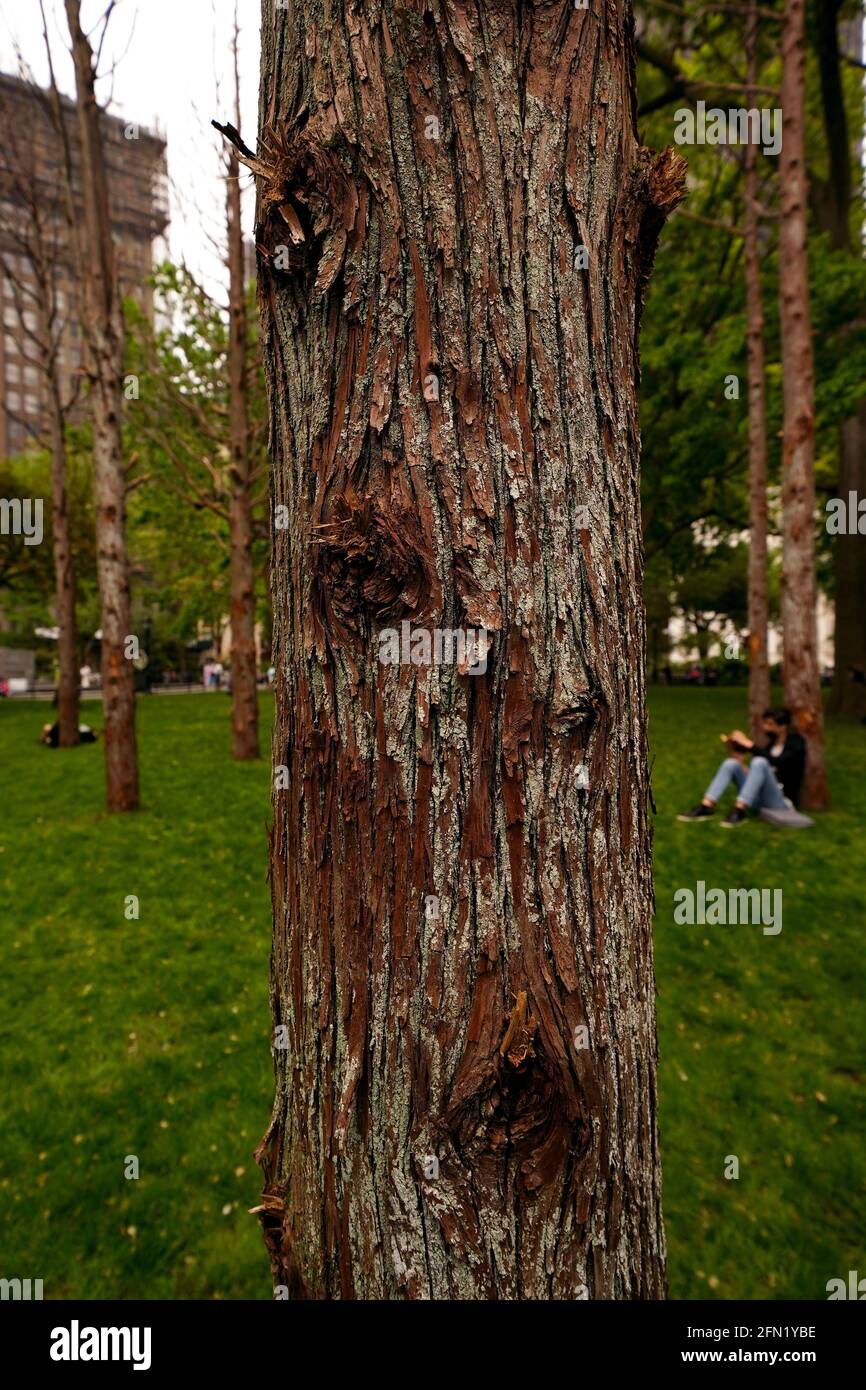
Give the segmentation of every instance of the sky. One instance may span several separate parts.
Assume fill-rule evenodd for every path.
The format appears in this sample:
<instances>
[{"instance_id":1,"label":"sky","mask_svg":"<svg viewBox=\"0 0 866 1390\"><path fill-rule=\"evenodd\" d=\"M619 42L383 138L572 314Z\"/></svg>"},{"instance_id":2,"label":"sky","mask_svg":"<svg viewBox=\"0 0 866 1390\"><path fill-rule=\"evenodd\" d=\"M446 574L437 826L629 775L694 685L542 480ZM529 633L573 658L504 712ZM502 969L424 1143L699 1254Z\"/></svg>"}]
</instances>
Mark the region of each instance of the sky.
<instances>
[{"instance_id":1,"label":"sky","mask_svg":"<svg viewBox=\"0 0 866 1390\"><path fill-rule=\"evenodd\" d=\"M222 138L210 126L211 117L234 123L231 43L236 0L116 0L103 48L100 69L106 75L98 87L98 98L116 115L158 131L166 139L171 196L171 219L167 246L155 250L187 263L213 292L226 281L213 240L220 238L224 222L225 188L219 154ZM18 71L17 47L39 83L48 81L38 0L0 0L0 70L9 74ZM260 0L238 0L242 126L246 143L255 146L258 77ZM58 84L67 95L75 91L63 0L44 0ZM95 41L108 0L82 0L82 18L86 32L96 27ZM244 228L251 234L253 212L252 177L244 172Z\"/></svg>"}]
</instances>

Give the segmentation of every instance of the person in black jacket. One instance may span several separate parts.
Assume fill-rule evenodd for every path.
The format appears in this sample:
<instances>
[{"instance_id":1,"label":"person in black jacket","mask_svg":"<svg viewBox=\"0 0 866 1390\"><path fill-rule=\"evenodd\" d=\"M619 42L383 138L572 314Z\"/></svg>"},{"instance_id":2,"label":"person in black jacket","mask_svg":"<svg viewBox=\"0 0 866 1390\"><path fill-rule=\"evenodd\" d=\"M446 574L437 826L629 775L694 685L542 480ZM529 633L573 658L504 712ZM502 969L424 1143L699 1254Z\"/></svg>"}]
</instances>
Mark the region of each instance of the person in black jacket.
<instances>
[{"instance_id":1,"label":"person in black jacket","mask_svg":"<svg viewBox=\"0 0 866 1390\"><path fill-rule=\"evenodd\" d=\"M781 708L765 710L762 721L765 743L754 742L739 730L721 737L732 754L719 767L701 803L677 819L684 821L706 820L713 816L719 799L731 782L736 783L738 794L735 803L722 823L725 828L737 827L747 819L748 811L762 808L779 809L798 805L805 768L806 744L801 734L792 727L790 710ZM747 773L744 761L750 755L751 762Z\"/></svg>"},{"instance_id":2,"label":"person in black jacket","mask_svg":"<svg viewBox=\"0 0 866 1390\"><path fill-rule=\"evenodd\" d=\"M39 742L53 748L59 747L59 737L60 729L59 720L52 724L44 724ZM83 744L96 742L97 737L96 733L88 725L82 724L79 727L79 743Z\"/></svg>"}]
</instances>

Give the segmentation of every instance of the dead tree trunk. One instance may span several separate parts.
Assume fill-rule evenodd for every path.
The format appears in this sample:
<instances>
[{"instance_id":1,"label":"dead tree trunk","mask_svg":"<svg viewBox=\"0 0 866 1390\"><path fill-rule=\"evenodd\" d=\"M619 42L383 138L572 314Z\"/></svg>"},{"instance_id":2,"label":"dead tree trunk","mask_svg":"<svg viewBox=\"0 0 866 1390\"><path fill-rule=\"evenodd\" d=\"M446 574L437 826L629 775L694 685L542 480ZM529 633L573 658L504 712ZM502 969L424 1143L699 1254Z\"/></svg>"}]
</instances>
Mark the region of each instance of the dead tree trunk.
<instances>
[{"instance_id":1,"label":"dead tree trunk","mask_svg":"<svg viewBox=\"0 0 866 1390\"><path fill-rule=\"evenodd\" d=\"M784 652L783 671L785 699L809 744L803 793L803 806L819 809L829 802L824 763L824 736L817 645L815 547L815 494L813 464L814 428L814 379L807 258L807 182L805 160L804 96L805 82L804 24L805 0L785 0L782 40L782 102L784 125L780 162L781 221L779 247L780 277L780 316L784 393L782 493L783 537L782 611Z\"/></svg>"},{"instance_id":2,"label":"dead tree trunk","mask_svg":"<svg viewBox=\"0 0 866 1390\"><path fill-rule=\"evenodd\" d=\"M767 445L763 298L761 285L758 236L759 223L758 204L757 147L747 143L745 150L744 258L747 317L749 475L750 542L748 572L749 674L749 720L752 739L761 737L761 718L770 701L768 642ZM758 22L755 0L750 0L746 34L747 80L750 87L756 83Z\"/></svg>"},{"instance_id":3,"label":"dead tree trunk","mask_svg":"<svg viewBox=\"0 0 866 1390\"><path fill-rule=\"evenodd\" d=\"M255 643L255 583L252 547L252 490L247 401L248 333L239 175L241 170L233 148L228 157L227 200L227 256L229 275L229 339L228 343L230 450L231 454L229 511L231 655L232 671L232 749L234 758L242 760L259 758L256 648ZM234 60L236 117L239 121L239 88L236 25L234 43Z\"/></svg>"},{"instance_id":4,"label":"dead tree trunk","mask_svg":"<svg viewBox=\"0 0 866 1390\"><path fill-rule=\"evenodd\" d=\"M241 153L259 179L260 290L272 423L274 529L273 590L277 698L272 846L275 1108L259 1153L265 1176L262 1218L276 1282L302 1298L655 1299L665 1296L657 1111L637 398L639 310L660 227L683 193L684 164L671 151L654 158L636 143L632 19L628 4L436 4L428 10L370 0L333 8L291 0L286 10L264 3L260 149ZM483 673L436 655L436 630L484 632L490 644Z\"/></svg>"},{"instance_id":5,"label":"dead tree trunk","mask_svg":"<svg viewBox=\"0 0 866 1390\"><path fill-rule=\"evenodd\" d=\"M81 161L81 192L83 231L79 239L81 250L82 323L92 419L98 574L101 604L103 701L107 807L113 812L137 809L139 798L135 719L134 669L125 649L130 630L130 599L126 539L126 482L122 441L124 325L111 230L105 162L95 90L94 60L89 41L81 26L78 0L65 0L76 79L77 119Z\"/></svg>"}]
</instances>

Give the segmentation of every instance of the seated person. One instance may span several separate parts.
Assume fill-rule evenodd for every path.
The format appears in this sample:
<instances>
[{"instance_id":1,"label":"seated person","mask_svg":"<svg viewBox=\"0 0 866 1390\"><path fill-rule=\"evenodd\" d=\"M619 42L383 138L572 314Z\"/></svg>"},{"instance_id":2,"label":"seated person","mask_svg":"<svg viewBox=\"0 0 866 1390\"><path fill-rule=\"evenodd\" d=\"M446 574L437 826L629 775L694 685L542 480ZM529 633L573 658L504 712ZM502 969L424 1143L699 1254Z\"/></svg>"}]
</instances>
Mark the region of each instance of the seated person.
<instances>
[{"instance_id":1,"label":"seated person","mask_svg":"<svg viewBox=\"0 0 866 1390\"><path fill-rule=\"evenodd\" d=\"M746 820L749 809L758 810L764 807L777 810L797 806L805 769L806 743L801 734L792 728L790 710L783 708L764 710L762 728L767 740L765 746L755 743L739 730L721 736L732 755L722 762L701 803L677 818L682 821L704 820L713 817L717 802L732 781L739 789L735 803L721 824L727 828L738 826ZM751 763L747 773L743 760L751 754Z\"/></svg>"},{"instance_id":2,"label":"seated person","mask_svg":"<svg viewBox=\"0 0 866 1390\"><path fill-rule=\"evenodd\" d=\"M40 742L47 746L55 748L59 746L59 739L60 727L59 722L43 725ZM92 743L96 741L97 735L88 725L82 723L79 727L79 743Z\"/></svg>"}]
</instances>

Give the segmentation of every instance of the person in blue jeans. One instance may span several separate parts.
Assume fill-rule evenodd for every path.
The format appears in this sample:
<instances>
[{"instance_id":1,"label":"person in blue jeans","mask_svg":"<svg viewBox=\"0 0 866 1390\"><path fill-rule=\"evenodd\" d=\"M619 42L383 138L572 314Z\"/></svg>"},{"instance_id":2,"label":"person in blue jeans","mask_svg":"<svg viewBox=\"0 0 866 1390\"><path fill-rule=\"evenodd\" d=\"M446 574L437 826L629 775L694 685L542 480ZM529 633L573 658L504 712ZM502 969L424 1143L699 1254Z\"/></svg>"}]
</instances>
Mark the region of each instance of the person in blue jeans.
<instances>
[{"instance_id":1,"label":"person in blue jeans","mask_svg":"<svg viewBox=\"0 0 866 1390\"><path fill-rule=\"evenodd\" d=\"M738 730L722 738L732 753L720 765L701 802L690 811L677 817L687 822L712 819L719 800L732 782L738 788L735 803L721 824L727 829L746 822L749 810L765 808L781 810L798 804L805 766L806 754L805 739L792 727L790 710L782 708L765 710L762 720L762 729L767 741L763 744L755 743ZM745 757L752 757L747 771Z\"/></svg>"}]
</instances>

